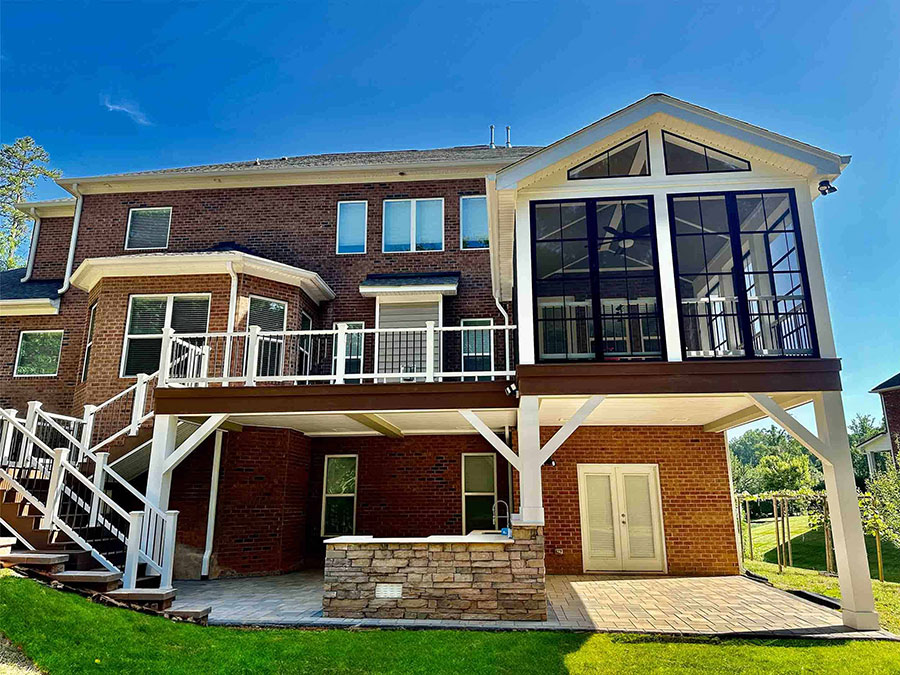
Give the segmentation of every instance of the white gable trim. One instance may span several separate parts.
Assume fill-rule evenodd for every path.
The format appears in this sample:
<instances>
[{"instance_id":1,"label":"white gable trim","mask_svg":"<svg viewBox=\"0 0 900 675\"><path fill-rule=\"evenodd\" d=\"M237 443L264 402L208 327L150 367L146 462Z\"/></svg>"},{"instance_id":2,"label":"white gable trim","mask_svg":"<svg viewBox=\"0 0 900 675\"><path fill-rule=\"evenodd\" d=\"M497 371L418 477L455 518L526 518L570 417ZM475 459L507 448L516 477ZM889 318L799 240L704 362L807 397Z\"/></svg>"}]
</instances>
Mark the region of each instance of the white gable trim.
<instances>
[{"instance_id":1,"label":"white gable trim","mask_svg":"<svg viewBox=\"0 0 900 675\"><path fill-rule=\"evenodd\" d=\"M520 181L558 163L607 138L659 112L731 137L810 165L820 174L837 176L850 160L849 156L841 156L714 112L662 94L653 94L582 129L534 154L498 171L496 186L498 190L516 189Z\"/></svg>"}]
</instances>

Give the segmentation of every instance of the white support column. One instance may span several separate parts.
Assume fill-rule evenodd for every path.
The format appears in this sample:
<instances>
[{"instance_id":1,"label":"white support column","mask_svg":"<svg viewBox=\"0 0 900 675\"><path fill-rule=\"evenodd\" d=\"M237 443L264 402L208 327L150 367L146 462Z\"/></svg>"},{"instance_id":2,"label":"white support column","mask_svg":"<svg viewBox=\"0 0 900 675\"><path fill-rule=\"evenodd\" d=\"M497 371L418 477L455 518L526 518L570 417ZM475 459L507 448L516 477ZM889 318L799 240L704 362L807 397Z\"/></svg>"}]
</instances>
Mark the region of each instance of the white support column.
<instances>
[{"instance_id":1,"label":"white support column","mask_svg":"<svg viewBox=\"0 0 900 675\"><path fill-rule=\"evenodd\" d=\"M524 524L533 524L544 525L544 512L542 498L542 486L541 471L543 462L540 458L541 454L539 410L539 396L522 396L519 401L518 418L518 443L520 498L520 508L517 521Z\"/></svg>"},{"instance_id":2,"label":"white support column","mask_svg":"<svg viewBox=\"0 0 900 675\"><path fill-rule=\"evenodd\" d=\"M13 428L10 422L4 419L2 423L2 434L0 434L0 465L6 464L9 460L11 453L11 449L13 437ZM11 408L5 410L6 414L15 419L19 411Z\"/></svg>"},{"instance_id":3,"label":"white support column","mask_svg":"<svg viewBox=\"0 0 900 675\"><path fill-rule=\"evenodd\" d=\"M515 290L518 310L516 318L518 337L518 363L523 364L535 364L534 318L532 309L533 305L532 258L532 244L530 214L530 206L527 200L520 200L516 209L515 238L516 281Z\"/></svg>"},{"instance_id":4,"label":"white support column","mask_svg":"<svg viewBox=\"0 0 900 675\"><path fill-rule=\"evenodd\" d=\"M144 511L133 511L129 513L129 527L127 535L126 559L123 577L123 588L127 590L136 588L138 567L140 556L140 547L144 518Z\"/></svg>"},{"instance_id":5,"label":"white support column","mask_svg":"<svg viewBox=\"0 0 900 675\"><path fill-rule=\"evenodd\" d=\"M213 463L211 474L210 490L208 508L205 548L201 564L201 578L207 578L209 574L209 568L214 541L215 523L222 449L224 432L217 429L215 436Z\"/></svg>"},{"instance_id":6,"label":"white support column","mask_svg":"<svg viewBox=\"0 0 900 675\"><path fill-rule=\"evenodd\" d=\"M426 382L434 382L435 374L434 352L435 344L435 323L432 319L426 322L426 355L425 359L426 375Z\"/></svg>"},{"instance_id":7,"label":"white support column","mask_svg":"<svg viewBox=\"0 0 900 675\"><path fill-rule=\"evenodd\" d=\"M348 325L345 321L337 324L336 348L335 349L336 356L335 365L335 384L343 384L345 377L347 353L346 354L347 342L347 331Z\"/></svg>"},{"instance_id":8,"label":"white support column","mask_svg":"<svg viewBox=\"0 0 900 675\"><path fill-rule=\"evenodd\" d=\"M166 513L166 524L163 539L162 565L163 571L160 578L159 587L162 589L168 589L172 588L172 584L174 569L174 560L176 545L177 522L179 513L177 510L168 510Z\"/></svg>"},{"instance_id":9,"label":"white support column","mask_svg":"<svg viewBox=\"0 0 900 675\"><path fill-rule=\"evenodd\" d=\"M674 269L674 259L670 227L667 195L665 190L658 190L653 192L656 237L661 297L659 301L662 310L667 360L671 362L682 361L682 351L679 310ZM651 166L664 166L662 154L662 142L656 140L658 133L652 139L650 144L651 158ZM658 158L655 154L658 145Z\"/></svg>"},{"instance_id":10,"label":"white support column","mask_svg":"<svg viewBox=\"0 0 900 675\"><path fill-rule=\"evenodd\" d=\"M878 616L875 610L870 574L861 519L842 401L840 392L821 392L814 401L817 430L827 449L828 455L822 459L841 595L842 615L845 625L862 630L876 630L879 626Z\"/></svg>"},{"instance_id":11,"label":"white support column","mask_svg":"<svg viewBox=\"0 0 900 675\"><path fill-rule=\"evenodd\" d=\"M876 469L875 458L874 453L866 451L866 457L869 477L873 477L876 473Z\"/></svg>"},{"instance_id":12,"label":"white support column","mask_svg":"<svg viewBox=\"0 0 900 675\"><path fill-rule=\"evenodd\" d=\"M64 471L63 462L67 460L69 450L66 448L56 448L53 452L53 461L48 488L48 494L45 505L45 513L41 520L40 529L51 529L54 521L58 515L64 475Z\"/></svg>"},{"instance_id":13,"label":"white support column","mask_svg":"<svg viewBox=\"0 0 900 675\"><path fill-rule=\"evenodd\" d=\"M247 351L246 362L245 382L246 386L255 386L255 379L257 374L259 351L259 340L260 326L254 325L249 328L246 350Z\"/></svg>"},{"instance_id":14,"label":"white support column","mask_svg":"<svg viewBox=\"0 0 900 675\"><path fill-rule=\"evenodd\" d=\"M128 432L128 436L136 436L140 430L140 422L143 415L146 402L149 376L143 373L138 373L137 380L132 405L130 428Z\"/></svg>"},{"instance_id":15,"label":"white support column","mask_svg":"<svg viewBox=\"0 0 900 675\"><path fill-rule=\"evenodd\" d=\"M172 455L175 449L177 425L177 415L155 415L148 472L146 495L151 504L162 510L167 510L171 478L171 472L167 473L165 469L166 460Z\"/></svg>"}]
</instances>

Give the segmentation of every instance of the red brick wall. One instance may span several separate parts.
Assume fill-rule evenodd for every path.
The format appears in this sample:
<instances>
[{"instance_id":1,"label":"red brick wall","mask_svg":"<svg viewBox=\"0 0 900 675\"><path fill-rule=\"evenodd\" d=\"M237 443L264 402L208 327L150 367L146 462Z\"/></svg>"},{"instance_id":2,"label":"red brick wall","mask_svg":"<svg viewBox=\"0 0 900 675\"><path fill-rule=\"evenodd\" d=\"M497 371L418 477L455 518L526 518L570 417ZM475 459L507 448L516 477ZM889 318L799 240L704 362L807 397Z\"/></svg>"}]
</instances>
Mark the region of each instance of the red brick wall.
<instances>
[{"instance_id":1,"label":"red brick wall","mask_svg":"<svg viewBox=\"0 0 900 675\"><path fill-rule=\"evenodd\" d=\"M299 433L291 430L245 427L243 431L226 433L222 457L213 552L210 568L210 577L259 575L289 572L304 567L310 454L310 440ZM174 471L169 508L180 510L178 531L179 559L185 563L179 571L182 575L196 577L199 573L199 560L205 546L209 489L213 454L211 438Z\"/></svg>"},{"instance_id":2,"label":"red brick wall","mask_svg":"<svg viewBox=\"0 0 900 675\"><path fill-rule=\"evenodd\" d=\"M892 443L893 453L895 457L900 457L900 388L882 393L881 395L884 407L887 427Z\"/></svg>"},{"instance_id":3,"label":"red brick wall","mask_svg":"<svg viewBox=\"0 0 900 675\"><path fill-rule=\"evenodd\" d=\"M312 440L312 456L309 501L308 538L311 558L313 551L323 558L321 526L322 487L325 454L358 454L358 484L356 534L379 536L424 536L434 534L462 535L462 452L495 452L479 435L444 435L440 436L411 436L401 439L381 437L339 438L316 438ZM497 460L498 498L508 502L508 464L499 454Z\"/></svg>"},{"instance_id":4,"label":"red brick wall","mask_svg":"<svg viewBox=\"0 0 900 675\"><path fill-rule=\"evenodd\" d=\"M578 463L658 463L668 570L671 575L722 575L739 573L739 568L732 515L724 434L703 432L699 427L678 426L612 427L583 426L575 431L554 455L556 467L544 466L542 473L545 515L546 561L548 574L578 574L583 572L577 469ZM558 428L543 427L541 431L542 443L548 440Z\"/></svg>"},{"instance_id":5,"label":"red brick wall","mask_svg":"<svg viewBox=\"0 0 900 675\"><path fill-rule=\"evenodd\" d=\"M55 279L64 279L67 257L70 244L73 217L61 217L57 218L42 218L35 255L32 279L36 280Z\"/></svg>"},{"instance_id":6,"label":"red brick wall","mask_svg":"<svg viewBox=\"0 0 900 675\"><path fill-rule=\"evenodd\" d=\"M29 400L41 400L49 412L68 413L72 407L75 388L80 378L82 359L82 345L85 329L85 315L88 295L73 288L61 298L59 315L29 316L5 316L0 319L0 407L18 409L23 416ZM13 377L20 333L24 330L64 330L63 344L60 359L58 375L54 377Z\"/></svg>"}]
</instances>

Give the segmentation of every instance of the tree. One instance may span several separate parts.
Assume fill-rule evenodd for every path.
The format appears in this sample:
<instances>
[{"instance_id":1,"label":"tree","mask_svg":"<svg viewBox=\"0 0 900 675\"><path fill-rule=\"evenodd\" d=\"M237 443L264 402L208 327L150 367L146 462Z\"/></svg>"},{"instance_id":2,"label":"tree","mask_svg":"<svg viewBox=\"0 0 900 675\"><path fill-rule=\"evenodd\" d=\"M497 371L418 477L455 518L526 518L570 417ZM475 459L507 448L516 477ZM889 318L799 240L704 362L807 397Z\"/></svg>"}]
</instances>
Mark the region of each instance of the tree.
<instances>
[{"instance_id":1,"label":"tree","mask_svg":"<svg viewBox=\"0 0 900 675\"><path fill-rule=\"evenodd\" d=\"M804 455L792 455L772 454L761 458L758 469L761 485L765 491L794 491L812 487L813 483L810 467L809 457Z\"/></svg>"},{"instance_id":2,"label":"tree","mask_svg":"<svg viewBox=\"0 0 900 675\"><path fill-rule=\"evenodd\" d=\"M30 137L18 138L13 144L4 144L0 150L0 231L0 269L10 269L23 266L25 261L20 254L20 249L29 232L30 219L24 214L16 210L15 205L29 198L36 183L39 178L55 179L61 175L61 171L47 167L50 160L48 153Z\"/></svg>"}]
</instances>

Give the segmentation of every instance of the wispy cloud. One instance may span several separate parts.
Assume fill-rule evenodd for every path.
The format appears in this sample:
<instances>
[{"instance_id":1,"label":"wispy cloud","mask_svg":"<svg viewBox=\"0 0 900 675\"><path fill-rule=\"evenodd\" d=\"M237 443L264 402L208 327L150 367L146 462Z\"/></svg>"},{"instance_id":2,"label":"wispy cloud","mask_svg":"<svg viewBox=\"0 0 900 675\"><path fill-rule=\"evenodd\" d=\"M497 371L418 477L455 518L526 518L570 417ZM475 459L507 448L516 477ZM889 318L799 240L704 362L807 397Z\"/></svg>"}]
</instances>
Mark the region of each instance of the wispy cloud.
<instances>
[{"instance_id":1,"label":"wispy cloud","mask_svg":"<svg viewBox=\"0 0 900 675\"><path fill-rule=\"evenodd\" d=\"M137 124L149 127L152 123L136 104L124 101L115 102L108 96L104 96L102 102L108 111L118 112L122 112L126 114Z\"/></svg>"}]
</instances>

